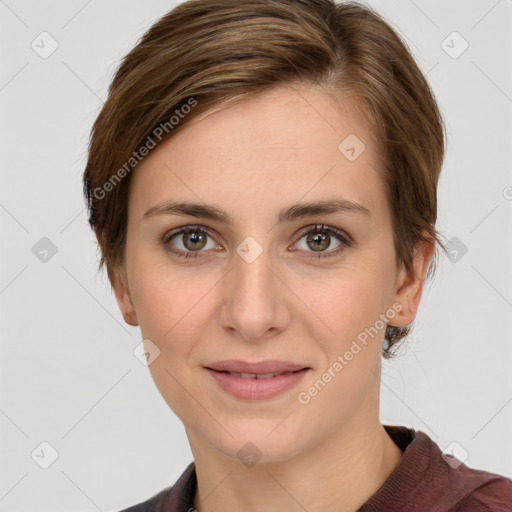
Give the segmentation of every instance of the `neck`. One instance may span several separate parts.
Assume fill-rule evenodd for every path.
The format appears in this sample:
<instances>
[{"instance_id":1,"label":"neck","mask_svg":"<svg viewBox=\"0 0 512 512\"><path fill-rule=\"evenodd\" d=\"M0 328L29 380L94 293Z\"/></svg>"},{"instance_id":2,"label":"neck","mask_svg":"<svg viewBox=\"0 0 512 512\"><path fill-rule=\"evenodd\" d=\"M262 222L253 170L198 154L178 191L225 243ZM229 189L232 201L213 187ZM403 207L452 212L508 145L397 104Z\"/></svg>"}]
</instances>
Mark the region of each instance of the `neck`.
<instances>
[{"instance_id":1,"label":"neck","mask_svg":"<svg viewBox=\"0 0 512 512\"><path fill-rule=\"evenodd\" d=\"M402 452L391 439L378 419L361 429L360 424L347 425L307 451L285 461L273 462L259 462L250 468L238 461L220 454L193 432L187 431L194 457L198 485L194 499L194 508L199 512L213 512L219 510L243 510L249 512L263 510L270 512L286 510L316 512L335 509L340 512L354 512L378 490L400 462Z\"/></svg>"}]
</instances>

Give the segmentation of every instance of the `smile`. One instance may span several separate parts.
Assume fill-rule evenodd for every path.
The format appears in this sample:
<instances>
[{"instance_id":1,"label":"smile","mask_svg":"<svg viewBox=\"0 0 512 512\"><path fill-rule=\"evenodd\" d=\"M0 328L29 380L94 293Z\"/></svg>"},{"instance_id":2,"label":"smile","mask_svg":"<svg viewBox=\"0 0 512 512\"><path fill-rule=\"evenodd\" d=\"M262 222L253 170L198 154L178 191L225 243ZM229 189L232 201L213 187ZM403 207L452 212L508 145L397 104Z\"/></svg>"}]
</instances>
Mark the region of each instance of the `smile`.
<instances>
[{"instance_id":1,"label":"smile","mask_svg":"<svg viewBox=\"0 0 512 512\"><path fill-rule=\"evenodd\" d=\"M222 391L236 398L250 401L268 399L275 397L286 392L297 386L307 372L311 371L310 367L295 371L276 372L259 374L251 373L244 373L221 371L217 371L210 368L205 369Z\"/></svg>"},{"instance_id":2,"label":"smile","mask_svg":"<svg viewBox=\"0 0 512 512\"><path fill-rule=\"evenodd\" d=\"M228 373L228 374L236 377L240 377L246 379L266 379L275 377L281 375L290 374L296 372L282 372L268 373L260 374L248 373L226 372L221 372L224 373Z\"/></svg>"}]
</instances>

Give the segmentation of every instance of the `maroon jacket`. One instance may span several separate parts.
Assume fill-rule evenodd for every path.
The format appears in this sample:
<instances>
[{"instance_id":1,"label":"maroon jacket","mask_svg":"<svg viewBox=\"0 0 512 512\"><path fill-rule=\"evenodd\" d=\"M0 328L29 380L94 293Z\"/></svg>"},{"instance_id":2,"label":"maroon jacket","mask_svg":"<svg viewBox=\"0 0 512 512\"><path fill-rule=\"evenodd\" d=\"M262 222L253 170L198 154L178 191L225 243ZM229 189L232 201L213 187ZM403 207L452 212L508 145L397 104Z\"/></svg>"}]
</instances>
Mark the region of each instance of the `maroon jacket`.
<instances>
[{"instance_id":1,"label":"maroon jacket","mask_svg":"<svg viewBox=\"0 0 512 512\"><path fill-rule=\"evenodd\" d=\"M381 487L356 512L512 512L512 480L500 475L470 468L456 459L449 465L438 446L426 433L405 427L384 425L386 431L403 452L401 461ZM120 512L187 512L193 509L193 501L197 483L194 463L192 462L181 475L175 484L161 491L146 501Z\"/></svg>"}]
</instances>

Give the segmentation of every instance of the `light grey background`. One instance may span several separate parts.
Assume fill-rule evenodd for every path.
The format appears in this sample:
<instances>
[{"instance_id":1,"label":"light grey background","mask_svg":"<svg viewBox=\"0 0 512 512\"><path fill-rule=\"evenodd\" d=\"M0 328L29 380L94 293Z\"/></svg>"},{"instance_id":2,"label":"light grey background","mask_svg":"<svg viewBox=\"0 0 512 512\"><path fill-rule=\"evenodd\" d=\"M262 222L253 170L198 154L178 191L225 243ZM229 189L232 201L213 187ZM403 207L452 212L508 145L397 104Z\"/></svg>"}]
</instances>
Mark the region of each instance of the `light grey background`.
<instances>
[{"instance_id":1,"label":"light grey background","mask_svg":"<svg viewBox=\"0 0 512 512\"><path fill-rule=\"evenodd\" d=\"M89 132L118 63L150 25L176 4L162 1L81 0L48 2L0 0L1 73L0 78L1 171L0 218L2 232L0 282L2 356L0 374L2 389L0 412L1 444L0 510L9 512L116 511L146 499L174 482L193 458L182 425L162 399L147 370L132 354L141 340L140 331L124 323L107 280L95 271L98 259L94 237L88 227L81 186ZM512 0L452 1L370 1L406 39L433 88L446 120L449 143L439 188L439 228L447 240L456 237L468 249L451 260L443 256L435 283L425 291L414 335L401 359L383 364L381 419L382 423L413 426L429 434L443 449L455 440L469 454L465 464L512 477L512 449L509 436L512 429L512 158L511 153L512 133ZM50 40L40 41L45 30L58 42L58 49L45 60L31 48L32 41L49 50ZM39 240L46 236L57 248L56 254L36 257ZM47 470L39 466L52 455L44 440L60 455ZM470 45L459 57L464 44L455 31Z\"/></svg>"}]
</instances>

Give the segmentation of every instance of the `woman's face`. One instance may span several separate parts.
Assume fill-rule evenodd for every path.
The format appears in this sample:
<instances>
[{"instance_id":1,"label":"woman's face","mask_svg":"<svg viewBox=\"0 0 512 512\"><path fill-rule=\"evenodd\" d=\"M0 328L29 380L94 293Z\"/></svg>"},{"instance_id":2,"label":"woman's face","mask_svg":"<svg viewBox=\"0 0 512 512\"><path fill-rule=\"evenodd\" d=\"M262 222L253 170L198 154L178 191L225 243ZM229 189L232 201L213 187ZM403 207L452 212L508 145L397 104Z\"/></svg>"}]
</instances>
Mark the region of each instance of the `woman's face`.
<instances>
[{"instance_id":1,"label":"woman's face","mask_svg":"<svg viewBox=\"0 0 512 512\"><path fill-rule=\"evenodd\" d=\"M362 119L342 107L318 87L280 87L204 117L152 151L134 171L130 188L125 267L120 268L121 283L115 287L121 311L139 323L150 359L150 371L165 401L183 422L192 444L239 459L247 450L263 461L285 460L306 450L339 431L358 432L378 421L379 376L385 320L394 325L405 325L413 321L419 299L417 282L396 271L391 220L374 140ZM210 368L225 360L290 362L307 369L298 374L255 381L222 374L242 394L234 395L219 384L221 375ZM346 201L359 205L353 209L333 208L323 213L296 205L314 205ZM166 202L195 204L188 211L165 209ZM285 383L286 389L277 393L276 378ZM196 225L187 235L178 230ZM218 219L204 214L214 211ZM404 316L397 316L402 305Z\"/></svg>"}]
</instances>

